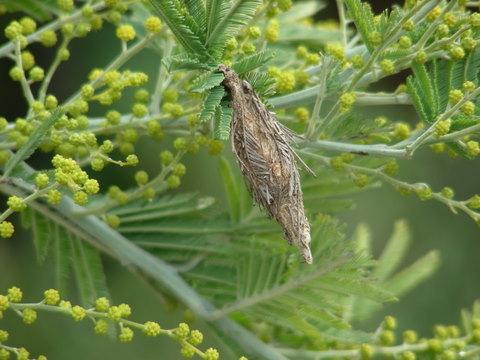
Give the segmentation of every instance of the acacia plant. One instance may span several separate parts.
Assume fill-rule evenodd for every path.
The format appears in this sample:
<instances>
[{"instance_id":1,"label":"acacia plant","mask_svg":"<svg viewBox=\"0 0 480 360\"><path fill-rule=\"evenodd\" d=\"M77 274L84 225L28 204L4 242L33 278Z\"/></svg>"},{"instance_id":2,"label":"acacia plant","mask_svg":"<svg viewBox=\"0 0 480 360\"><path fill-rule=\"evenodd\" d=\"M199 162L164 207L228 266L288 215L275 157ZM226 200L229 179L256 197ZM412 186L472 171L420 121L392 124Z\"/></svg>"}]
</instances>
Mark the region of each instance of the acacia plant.
<instances>
[{"instance_id":1,"label":"acacia plant","mask_svg":"<svg viewBox=\"0 0 480 360\"><path fill-rule=\"evenodd\" d=\"M200 333L184 323L166 331L154 320L143 324L127 319L131 312L129 305L112 306L100 259L111 256L153 287L164 298L175 301L211 326L237 359L316 359L329 358L368 359L375 355L411 360L417 357L449 359L477 357L480 350L480 307L463 314L463 327L436 327L433 338L418 340L415 331L404 332L402 340L395 340L395 319L387 316L374 334L350 325L375 314L380 303L395 300L431 274L438 264L438 253L430 252L403 271L397 272L411 237L404 222L399 222L377 262L371 258L368 232L361 227L352 235L345 235L334 213L352 207L348 195L386 183L402 194L415 193L420 200L436 200L480 223L480 195L456 200L452 188L432 189L425 183L409 183L397 178L398 159L416 160L417 150L426 147L470 160L480 153L478 108L480 52L476 46L480 32L479 3L462 0L411 0L375 15L368 3L360 0L337 0L338 23L315 21L325 4L320 1L264 0L46 0L9 0L0 2L0 12L13 19L5 24L0 57L10 60L8 75L21 88L26 105L20 118L0 118L0 192L7 197L0 218L0 237L15 237L15 213L20 212L21 224L29 229L39 262L53 262L52 287L38 303L22 303L22 291L14 286L0 296L0 311L14 311L29 325L41 310L71 315L75 321L92 318L97 334L116 327L121 341L131 341L136 330L151 336L163 334L179 342L181 356L217 359L219 354ZM227 66L248 82L279 121L300 135L293 147L317 176L301 171L304 205L311 227L313 264L304 264L300 255L282 239L282 229L253 203L229 149L230 125L234 113L219 65ZM69 52L77 38L93 36L99 31L115 36L119 51L106 66L101 60L72 94L52 87L64 62L77 55ZM359 106L410 104L419 115L415 123L362 115ZM181 188L182 177L222 179L226 205L205 194ZM32 358L22 344L9 344L7 331L0 330L0 360L15 354L19 360ZM126 68L127 60L152 51L158 60L156 72ZM372 84L382 87L383 79L406 70L409 75L394 93L368 90ZM217 163L219 171L207 174L190 172L183 163L188 158ZM135 186L120 188L108 171L116 166L115 174L135 167ZM71 305L67 291L70 278L78 285L79 305ZM53 55L47 68L37 65L36 51ZM154 157L159 167L145 166ZM142 143L148 144L148 151L140 151Z\"/></svg>"}]
</instances>

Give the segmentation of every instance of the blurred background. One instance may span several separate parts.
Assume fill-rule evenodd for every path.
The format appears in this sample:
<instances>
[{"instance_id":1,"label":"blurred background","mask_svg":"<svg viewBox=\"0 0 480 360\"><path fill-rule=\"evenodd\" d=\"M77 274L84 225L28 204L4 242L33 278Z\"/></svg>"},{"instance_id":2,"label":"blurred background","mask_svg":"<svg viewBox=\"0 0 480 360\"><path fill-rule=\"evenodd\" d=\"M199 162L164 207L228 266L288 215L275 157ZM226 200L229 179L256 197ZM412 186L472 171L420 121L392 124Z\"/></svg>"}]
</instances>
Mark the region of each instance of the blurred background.
<instances>
[{"instance_id":1,"label":"blurred background","mask_svg":"<svg viewBox=\"0 0 480 360\"><path fill-rule=\"evenodd\" d=\"M480 273L480 228L464 214L453 215L445 205L432 201L422 202L414 195L403 197L387 184L378 189L363 192L355 196L356 208L338 215L347 224L346 233L351 234L359 223L367 224L373 234L375 254L379 254L392 230L395 220L404 219L409 223L414 239L404 267L433 248L441 252L442 263L436 274L397 303L385 305L376 317L357 327L372 331L386 314L393 315L399 319L399 330L416 329L421 337L430 335L434 324L459 324L461 309L470 307L475 299L480 298L480 285L477 278ZM27 347L33 354L45 354L51 359L99 359L103 357L120 360L138 358L141 353L142 359L180 359L178 343L164 338L149 339L139 336L131 344L120 344L93 333L92 324L87 321L76 323L57 315L40 313L35 325L25 326L12 312L6 312L0 327L11 331L10 344ZM453 187L459 200L480 193L480 160L451 159L444 155L437 155L426 149L417 153L414 161L400 161L399 178L411 182L426 182L436 191L445 186ZM39 301L44 290L53 287L51 266L48 260L42 266L37 263L29 232L21 233L19 225L18 231L12 240L0 240L0 293L15 284L25 291L25 301ZM76 39L71 46L71 59L62 65L53 82L52 92L62 99L67 97L85 81L88 73L95 67L104 67L120 50L118 41L112 41L114 29L107 24L104 29L84 39ZM148 287L114 261L105 257L104 262L109 287L115 303L126 302L132 306L135 321L157 320L164 328L175 327L183 318L183 309L167 310ZM218 196L222 205L223 193L216 160L203 153L186 158L188 173L180 189L199 191L202 195ZM0 59L0 115L12 120L24 114L25 104L19 86L8 78L8 71L12 65L10 60ZM394 120L416 122L416 115L411 106L389 106L359 109L372 116L384 115ZM152 51L145 51L127 64L127 68L153 73L157 72L159 59ZM112 166L102 173L101 185L107 187L112 178L124 180L122 187L133 185L132 176L125 176L126 169ZM147 141L138 146L137 152L153 173L158 167L157 156L147 159L147 153L153 153ZM31 49L41 67L51 62L54 51L33 45ZM204 323L196 321L190 326L205 331L206 347L219 346L219 342ZM404 80L406 73L386 79L375 87L391 90ZM319 14L319 19L336 18L335 2L330 0L326 9ZM36 155L32 160L32 165L39 169L47 166L46 159ZM0 16L0 29L19 15ZM372 2L377 12L386 7L389 1ZM129 109L131 103L126 101L115 106L121 111ZM93 108L91 114L102 115L105 110ZM229 359L233 356L224 352L222 358ZM0 207L5 206L5 199L1 199ZM224 154L230 154L227 144Z\"/></svg>"}]
</instances>

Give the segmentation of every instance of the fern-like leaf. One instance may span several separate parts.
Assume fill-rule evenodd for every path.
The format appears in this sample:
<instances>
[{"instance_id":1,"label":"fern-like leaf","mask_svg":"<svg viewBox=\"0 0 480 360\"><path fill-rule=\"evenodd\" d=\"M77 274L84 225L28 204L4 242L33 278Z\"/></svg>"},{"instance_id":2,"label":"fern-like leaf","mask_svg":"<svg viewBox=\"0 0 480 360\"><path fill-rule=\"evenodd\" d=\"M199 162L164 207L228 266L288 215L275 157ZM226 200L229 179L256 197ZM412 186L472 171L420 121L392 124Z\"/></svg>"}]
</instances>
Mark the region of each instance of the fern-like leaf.
<instances>
[{"instance_id":1,"label":"fern-like leaf","mask_svg":"<svg viewBox=\"0 0 480 360\"><path fill-rule=\"evenodd\" d=\"M222 18L227 14L231 1L232 0L206 0L206 28L207 38L209 38L214 30L217 24L219 24Z\"/></svg>"},{"instance_id":2,"label":"fern-like leaf","mask_svg":"<svg viewBox=\"0 0 480 360\"><path fill-rule=\"evenodd\" d=\"M205 34L206 32L206 11L204 1L194 0L185 0L186 6L187 6L188 12L192 18L196 23L202 33Z\"/></svg>"},{"instance_id":3,"label":"fern-like leaf","mask_svg":"<svg viewBox=\"0 0 480 360\"><path fill-rule=\"evenodd\" d=\"M214 26L214 27L209 33L206 43L208 49L215 59L220 59L222 55L226 42L230 38L235 36L241 28L242 26L246 25L253 16L262 2L261 0L235 0L227 2L222 0L222 3L227 4L228 8L226 13L221 18ZM217 10L213 14L218 15ZM206 23L210 23L210 19L208 19Z\"/></svg>"},{"instance_id":4,"label":"fern-like leaf","mask_svg":"<svg viewBox=\"0 0 480 360\"><path fill-rule=\"evenodd\" d=\"M228 105L225 104L218 106L215 115L214 134L214 138L220 140L228 140L230 136L230 125L233 113L232 109Z\"/></svg>"},{"instance_id":5,"label":"fern-like leaf","mask_svg":"<svg viewBox=\"0 0 480 360\"><path fill-rule=\"evenodd\" d=\"M260 97L264 98L268 98L275 94L275 81L268 73L264 72L253 71L248 73L244 74L244 77L247 82L252 85L252 86Z\"/></svg>"},{"instance_id":6,"label":"fern-like leaf","mask_svg":"<svg viewBox=\"0 0 480 360\"><path fill-rule=\"evenodd\" d=\"M251 241L251 249L239 254L236 263L237 284L235 300L218 312L223 315L233 312L243 312L259 321L264 321L292 329L300 328L312 336L318 337L322 336L318 329L318 323L328 327L345 328L350 327L341 317L341 300L353 294L382 301L387 301L393 299L389 294L372 285L370 281L363 277L362 268L370 263L367 259L352 252L353 243L344 240L335 221L322 217L313 224L312 242L315 264L307 267L296 261L288 260L288 255L280 248L271 247L272 242L265 243L264 248L258 237ZM282 242L275 245L283 246Z\"/></svg>"},{"instance_id":7,"label":"fern-like leaf","mask_svg":"<svg viewBox=\"0 0 480 360\"><path fill-rule=\"evenodd\" d=\"M70 240L70 244L73 256L72 259L72 264L78 285L81 301L84 306L92 306L98 297L109 297L108 293L99 251L92 246L83 241L74 235Z\"/></svg>"},{"instance_id":8,"label":"fern-like leaf","mask_svg":"<svg viewBox=\"0 0 480 360\"><path fill-rule=\"evenodd\" d=\"M347 5L350 15L358 29L369 51L372 52L374 48L374 46L369 40L368 36L371 32L376 31L374 16L371 7L371 5L367 3L360 0L345 0L345 4Z\"/></svg>"},{"instance_id":9,"label":"fern-like leaf","mask_svg":"<svg viewBox=\"0 0 480 360\"><path fill-rule=\"evenodd\" d=\"M192 84L192 88L188 91L193 92L203 92L219 85L224 80L224 76L222 73L211 71L203 74L196 78Z\"/></svg>"},{"instance_id":10,"label":"fern-like leaf","mask_svg":"<svg viewBox=\"0 0 480 360\"><path fill-rule=\"evenodd\" d=\"M206 94L198 120L199 124L207 121L215 114L216 109L219 105L225 93L225 89L221 86L217 86L208 91L208 93Z\"/></svg>"},{"instance_id":11,"label":"fern-like leaf","mask_svg":"<svg viewBox=\"0 0 480 360\"><path fill-rule=\"evenodd\" d=\"M439 265L439 255L437 251L432 251L416 261L411 265L397 273L394 273L406 255L406 251L410 243L410 233L407 225L404 221L400 221L395 224L393 233L380 256L377 266L373 269L373 275L379 279L383 288L396 296L400 296L406 293L432 275ZM381 308L379 304L367 299L352 298L348 313L345 317L360 320L370 317L373 313Z\"/></svg>"},{"instance_id":12,"label":"fern-like leaf","mask_svg":"<svg viewBox=\"0 0 480 360\"><path fill-rule=\"evenodd\" d=\"M181 3L176 0L149 0L158 15L169 27L181 45L189 52L196 54L201 57L205 58L209 58L210 56L202 41L203 33L201 32L199 27L195 26L195 23L189 14L187 8L181 8Z\"/></svg>"},{"instance_id":13,"label":"fern-like leaf","mask_svg":"<svg viewBox=\"0 0 480 360\"><path fill-rule=\"evenodd\" d=\"M274 52L266 50L263 50L251 55L243 57L242 59L232 65L232 69L239 74L243 74L244 73L249 72L262 66L274 57Z\"/></svg>"},{"instance_id":14,"label":"fern-like leaf","mask_svg":"<svg viewBox=\"0 0 480 360\"><path fill-rule=\"evenodd\" d=\"M183 53L163 58L162 62L169 71L184 70L184 69L195 70L211 70L212 67L202 62L196 57L190 54Z\"/></svg>"}]
</instances>

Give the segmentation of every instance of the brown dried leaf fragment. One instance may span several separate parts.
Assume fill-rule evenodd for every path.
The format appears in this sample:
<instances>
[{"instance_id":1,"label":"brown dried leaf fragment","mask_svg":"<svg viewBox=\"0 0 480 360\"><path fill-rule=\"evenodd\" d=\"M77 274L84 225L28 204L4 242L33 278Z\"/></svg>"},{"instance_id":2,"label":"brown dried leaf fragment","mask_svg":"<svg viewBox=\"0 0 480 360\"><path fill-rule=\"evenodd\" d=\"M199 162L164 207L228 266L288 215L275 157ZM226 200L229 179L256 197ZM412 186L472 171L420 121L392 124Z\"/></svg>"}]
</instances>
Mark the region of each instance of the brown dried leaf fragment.
<instances>
[{"instance_id":1,"label":"brown dried leaf fragment","mask_svg":"<svg viewBox=\"0 0 480 360\"><path fill-rule=\"evenodd\" d=\"M296 134L277 121L273 113L269 112L249 83L240 79L234 71L224 65L220 65L218 69L226 76L222 83L230 94L233 113L231 124L231 133L232 151L236 157L247 186L255 202L260 204L265 210L269 218L273 218L282 226L285 239L298 248L305 262L311 264L313 260L309 246L310 240L310 225L305 215L299 174L295 159L297 159L311 172L290 146Z\"/></svg>"}]
</instances>

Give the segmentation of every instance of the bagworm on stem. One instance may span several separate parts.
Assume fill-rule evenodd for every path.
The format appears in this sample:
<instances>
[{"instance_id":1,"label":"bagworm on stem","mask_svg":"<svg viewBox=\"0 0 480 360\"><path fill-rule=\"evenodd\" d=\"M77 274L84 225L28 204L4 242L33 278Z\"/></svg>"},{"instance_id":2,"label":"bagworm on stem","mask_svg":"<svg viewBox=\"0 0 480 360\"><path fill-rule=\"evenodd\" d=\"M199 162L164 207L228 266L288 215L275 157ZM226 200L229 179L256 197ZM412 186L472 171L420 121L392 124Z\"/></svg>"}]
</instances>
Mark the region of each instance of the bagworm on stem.
<instances>
[{"instance_id":1,"label":"bagworm on stem","mask_svg":"<svg viewBox=\"0 0 480 360\"><path fill-rule=\"evenodd\" d=\"M282 226L285 239L299 249L305 263L312 264L312 255L309 247L310 239L310 225L305 215L299 174L295 159L299 160L307 170L311 171L290 146L296 134L277 121L274 115L267 109L249 83L240 79L238 75L231 69L224 65L220 65L218 69L225 77L222 83L231 97L230 107L234 110L231 125L231 145L247 187L255 202L260 204L265 210L269 218L273 218Z\"/></svg>"}]
</instances>

